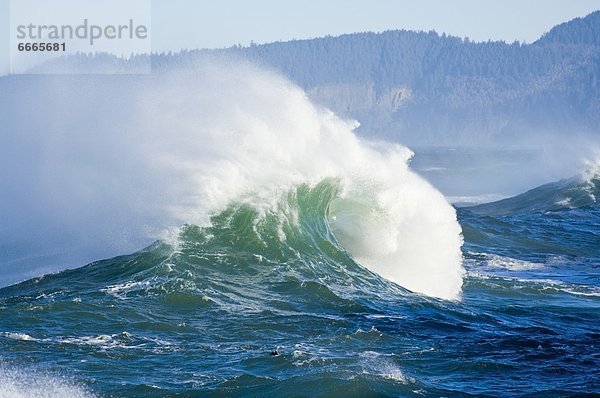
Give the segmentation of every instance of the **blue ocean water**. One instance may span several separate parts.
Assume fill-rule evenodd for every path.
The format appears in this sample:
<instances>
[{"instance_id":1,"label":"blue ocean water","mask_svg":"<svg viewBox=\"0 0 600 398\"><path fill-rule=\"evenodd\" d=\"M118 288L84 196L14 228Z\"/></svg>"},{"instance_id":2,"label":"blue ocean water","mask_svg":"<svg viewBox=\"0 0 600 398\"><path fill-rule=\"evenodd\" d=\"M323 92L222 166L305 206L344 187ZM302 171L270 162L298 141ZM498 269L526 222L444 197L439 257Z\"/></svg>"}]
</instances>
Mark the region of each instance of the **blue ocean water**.
<instances>
[{"instance_id":1,"label":"blue ocean water","mask_svg":"<svg viewBox=\"0 0 600 398\"><path fill-rule=\"evenodd\" d=\"M462 249L465 272L460 300L443 300L408 291L361 266L337 239L331 228L331 205L336 198L334 182L299 187L287 206L297 209L298 223L280 228L276 215L260 216L252 206L234 205L212 218L211 227L184 226L176 243L160 241L137 253L96 262L84 267L33 279L0 290L0 397L40 396L155 397L237 396L326 397L445 397L483 396L588 397L600 395L600 208L596 200L600 185L596 175L553 183L504 201L456 209L464 240Z\"/></svg>"}]
</instances>

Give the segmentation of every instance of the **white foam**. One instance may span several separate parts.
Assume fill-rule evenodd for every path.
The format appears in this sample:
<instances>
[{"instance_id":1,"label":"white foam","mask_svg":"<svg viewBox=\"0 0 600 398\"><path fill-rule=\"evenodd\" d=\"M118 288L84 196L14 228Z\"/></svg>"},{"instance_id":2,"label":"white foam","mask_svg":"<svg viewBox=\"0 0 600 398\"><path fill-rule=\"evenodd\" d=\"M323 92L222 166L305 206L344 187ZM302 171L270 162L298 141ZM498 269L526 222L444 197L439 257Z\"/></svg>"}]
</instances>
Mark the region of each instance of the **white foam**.
<instances>
[{"instance_id":1,"label":"white foam","mask_svg":"<svg viewBox=\"0 0 600 398\"><path fill-rule=\"evenodd\" d=\"M520 260L508 257L496 255L489 255L487 261L487 265L493 268L497 268L506 269L512 271L516 271L535 270L542 269L546 266L542 263L535 263L523 260Z\"/></svg>"},{"instance_id":2,"label":"white foam","mask_svg":"<svg viewBox=\"0 0 600 398\"><path fill-rule=\"evenodd\" d=\"M130 281L119 284L114 285L110 285L100 290L111 295L116 298L122 299L126 299L129 292L149 289L153 287L153 283L149 280L142 281Z\"/></svg>"},{"instance_id":3,"label":"white foam","mask_svg":"<svg viewBox=\"0 0 600 398\"><path fill-rule=\"evenodd\" d=\"M595 179L600 179L600 148L595 151L597 152L595 160L592 161L588 160L584 161L586 168L582 175L582 179L586 182L591 183Z\"/></svg>"},{"instance_id":4,"label":"white foam","mask_svg":"<svg viewBox=\"0 0 600 398\"><path fill-rule=\"evenodd\" d=\"M391 359L381 355L379 353L371 351L360 353L361 360L361 364L363 368L362 373L364 374L373 375L384 379L388 379L403 384L414 383L416 379L405 375L402 371Z\"/></svg>"},{"instance_id":5,"label":"white foam","mask_svg":"<svg viewBox=\"0 0 600 398\"><path fill-rule=\"evenodd\" d=\"M6 333L1 333L2 336L15 340L28 341L35 341L36 339L29 335L24 333L20 333L4 332Z\"/></svg>"},{"instance_id":6,"label":"white foam","mask_svg":"<svg viewBox=\"0 0 600 398\"><path fill-rule=\"evenodd\" d=\"M447 196L447 199L450 203L460 205L473 205L498 201L507 198L507 196L500 194L490 193L486 194L467 196Z\"/></svg>"},{"instance_id":7,"label":"white foam","mask_svg":"<svg viewBox=\"0 0 600 398\"><path fill-rule=\"evenodd\" d=\"M100 335L77 337L67 337L59 338L57 341L62 344L71 344L83 346L96 346L102 349L111 349L116 348L125 349L136 348L136 345L129 344L133 336L127 332L123 332L119 334L108 335L104 334Z\"/></svg>"},{"instance_id":8,"label":"white foam","mask_svg":"<svg viewBox=\"0 0 600 398\"><path fill-rule=\"evenodd\" d=\"M476 271L474 272L469 272L469 276L482 280L486 280L499 281L497 280L515 282L510 287L511 290L520 289L527 287L535 288L541 291L556 292L560 292L578 296L595 297L600 297L600 288L592 285L574 284L569 283L559 280L543 278L523 278L482 273Z\"/></svg>"},{"instance_id":9,"label":"white foam","mask_svg":"<svg viewBox=\"0 0 600 398\"><path fill-rule=\"evenodd\" d=\"M70 380L64 378L42 374L37 372L5 367L0 365L0 398L92 398L96 396L84 388L77 385Z\"/></svg>"}]
</instances>

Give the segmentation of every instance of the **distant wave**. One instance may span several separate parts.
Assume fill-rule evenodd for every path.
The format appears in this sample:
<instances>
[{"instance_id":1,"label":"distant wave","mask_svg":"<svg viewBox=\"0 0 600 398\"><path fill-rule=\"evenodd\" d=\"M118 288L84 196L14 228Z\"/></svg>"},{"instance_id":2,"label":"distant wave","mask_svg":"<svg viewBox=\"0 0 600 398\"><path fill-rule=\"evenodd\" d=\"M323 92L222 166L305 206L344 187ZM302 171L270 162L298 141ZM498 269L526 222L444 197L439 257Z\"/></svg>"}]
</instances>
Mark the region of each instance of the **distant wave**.
<instances>
[{"instance_id":1,"label":"distant wave","mask_svg":"<svg viewBox=\"0 0 600 398\"><path fill-rule=\"evenodd\" d=\"M505 264L507 268L535 263L545 263L555 255L573 258L598 258L600 254L598 227L600 223L600 173L599 162L595 163L585 172L578 176L543 185L516 196L489 203L458 208L458 213L466 244L465 251L486 252L525 260L525 263Z\"/></svg>"},{"instance_id":2,"label":"distant wave","mask_svg":"<svg viewBox=\"0 0 600 398\"><path fill-rule=\"evenodd\" d=\"M546 184L530 190L522 194L509 198L489 203L468 207L469 210L475 213L489 215L509 215L538 212L555 211L593 206L597 206L600 202L600 159L585 172L578 176Z\"/></svg>"}]
</instances>

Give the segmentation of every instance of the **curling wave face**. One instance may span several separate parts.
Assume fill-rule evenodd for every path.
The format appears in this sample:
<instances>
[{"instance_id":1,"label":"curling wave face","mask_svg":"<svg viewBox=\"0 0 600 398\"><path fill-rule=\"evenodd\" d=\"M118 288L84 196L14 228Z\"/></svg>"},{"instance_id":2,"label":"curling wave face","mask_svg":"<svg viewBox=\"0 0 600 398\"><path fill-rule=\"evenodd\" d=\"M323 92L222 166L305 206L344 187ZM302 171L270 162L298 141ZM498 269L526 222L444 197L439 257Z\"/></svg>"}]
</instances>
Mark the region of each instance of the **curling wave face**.
<instances>
[{"instance_id":1,"label":"curling wave face","mask_svg":"<svg viewBox=\"0 0 600 398\"><path fill-rule=\"evenodd\" d=\"M397 145L377 146L360 141L353 133L353 125L339 119L327 110L317 108L308 101L304 92L279 77L256 70L251 73L237 68L216 71L206 67L189 74L166 76L156 94L145 98L162 98L156 103L144 104L144 119L153 121L147 129L160 144L153 158L162 158L161 169L173 170L178 179L184 179L187 190L182 201L180 191L168 202L178 222L206 226L210 215L217 213L233 202L243 202L252 206L261 214L271 211L282 194L302 184L313 186L327 177L339 180L339 192L329 207L329 220L332 231L338 240L361 264L408 289L429 295L449 299L458 299L462 282L460 229L454 211L440 193L408 169L407 162L412 154L407 148ZM212 89L198 91L188 86L191 80L202 87L211 86L221 94L215 97ZM178 138L169 140L170 150L164 152L164 131L170 131ZM172 99L186 98L182 108ZM172 148L182 142L186 147ZM206 117L207 106L212 117Z\"/></svg>"}]
</instances>

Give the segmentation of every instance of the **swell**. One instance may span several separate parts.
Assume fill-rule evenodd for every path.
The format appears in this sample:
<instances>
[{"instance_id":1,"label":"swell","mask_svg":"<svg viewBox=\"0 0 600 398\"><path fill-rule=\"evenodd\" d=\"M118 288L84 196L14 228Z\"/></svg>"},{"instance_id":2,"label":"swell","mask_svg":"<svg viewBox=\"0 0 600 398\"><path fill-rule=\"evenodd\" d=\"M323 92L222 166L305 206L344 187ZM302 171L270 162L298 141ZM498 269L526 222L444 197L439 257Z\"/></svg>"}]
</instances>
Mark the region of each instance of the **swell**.
<instances>
[{"instance_id":1,"label":"swell","mask_svg":"<svg viewBox=\"0 0 600 398\"><path fill-rule=\"evenodd\" d=\"M600 237L597 226L600 225L600 208L598 200L600 193L600 162L597 162L581 175L540 186L516 196L498 201L475 206L459 208L458 215L465 239L464 250L468 253L491 253L536 263L554 263L556 258L565 258L580 264L580 268L593 267L600 257Z\"/></svg>"},{"instance_id":2,"label":"swell","mask_svg":"<svg viewBox=\"0 0 600 398\"><path fill-rule=\"evenodd\" d=\"M494 216L505 215L511 215L540 212L554 212L569 209L592 207L597 207L600 199L600 175L595 165L593 169L581 175L542 185L516 196L498 201L469 207L469 210L475 213Z\"/></svg>"}]
</instances>

